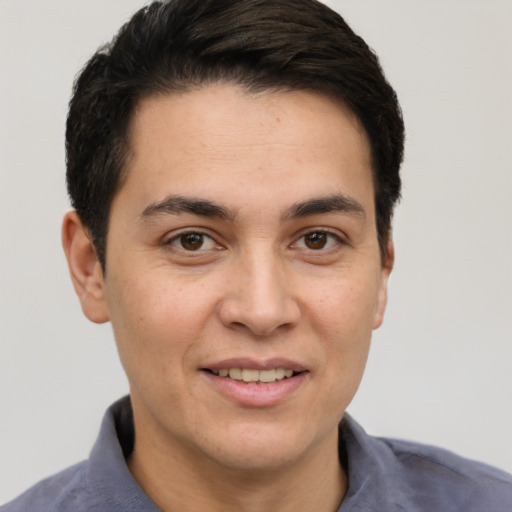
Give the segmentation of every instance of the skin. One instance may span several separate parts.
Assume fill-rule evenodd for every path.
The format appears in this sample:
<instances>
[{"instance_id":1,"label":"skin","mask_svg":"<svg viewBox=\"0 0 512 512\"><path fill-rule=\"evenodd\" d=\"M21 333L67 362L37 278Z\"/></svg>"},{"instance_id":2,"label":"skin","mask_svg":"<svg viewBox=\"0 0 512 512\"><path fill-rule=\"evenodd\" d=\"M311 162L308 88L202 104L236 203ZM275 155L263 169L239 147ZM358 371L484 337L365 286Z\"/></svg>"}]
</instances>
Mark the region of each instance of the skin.
<instances>
[{"instance_id":1,"label":"skin","mask_svg":"<svg viewBox=\"0 0 512 512\"><path fill-rule=\"evenodd\" d=\"M63 240L73 281L85 315L94 322L111 321L122 362L129 380L137 435L129 468L144 490L162 510L240 510L336 510L346 491L347 479L337 457L337 425L360 384L373 330L381 325L386 303L387 280L393 264L393 247L389 241L389 255L381 260L376 229L369 140L355 117L340 105L320 95L306 92L246 93L233 84L219 84L179 95L159 95L141 101L132 121L127 178L112 203L104 276L85 229L74 211L64 219ZM220 361L243 357L260 363L279 356L300 363L305 370L295 390L270 405L243 404L221 392L203 370ZM350 208L297 213L297 204L341 195ZM222 206L223 217L207 215L196 209L197 199ZM203 234L202 238L182 236L191 232ZM183 201L176 209L176 195Z\"/></svg>"}]
</instances>

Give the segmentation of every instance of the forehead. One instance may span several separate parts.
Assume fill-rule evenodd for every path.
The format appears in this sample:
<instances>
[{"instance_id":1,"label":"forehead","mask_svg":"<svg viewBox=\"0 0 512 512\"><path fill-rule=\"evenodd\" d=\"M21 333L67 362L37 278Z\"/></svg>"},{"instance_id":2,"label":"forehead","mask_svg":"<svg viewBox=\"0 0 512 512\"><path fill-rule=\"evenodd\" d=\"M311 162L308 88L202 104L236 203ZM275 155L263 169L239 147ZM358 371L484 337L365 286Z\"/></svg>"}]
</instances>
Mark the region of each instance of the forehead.
<instances>
[{"instance_id":1,"label":"forehead","mask_svg":"<svg viewBox=\"0 0 512 512\"><path fill-rule=\"evenodd\" d=\"M340 101L323 94L308 91L273 89L255 93L246 90L234 83L219 83L211 85L206 85L179 93L172 92L152 95L139 101L132 117L130 136L130 143L138 145L145 142L144 135L155 135L156 130L164 134L163 125L167 131L175 127L181 135L185 132L199 136L211 136L219 140L224 133L229 136L229 130L233 127L238 133L232 142L247 142L272 143L276 133L266 129L279 127L281 136L288 136L289 143L294 144L299 136L316 139L316 143L323 147L330 143L334 137L346 147L358 147L361 143L368 144L366 133L356 115ZM193 144L197 136L189 141Z\"/></svg>"},{"instance_id":2,"label":"forehead","mask_svg":"<svg viewBox=\"0 0 512 512\"><path fill-rule=\"evenodd\" d=\"M303 91L269 91L256 94L243 91L240 87L230 84L217 84L178 94L162 94L143 99L136 108L131 124L129 144L130 156L127 167L127 183L153 195L158 191L162 196L179 193L191 187L200 187L203 193L215 195L216 191L226 194L231 187L234 196L239 196L240 187L244 189L248 201L252 195L264 194L269 185L280 186L284 180L292 188L301 188L303 194L309 192L325 195L326 185L362 188L364 193L373 188L372 181L370 147L364 130L356 117L344 106L322 95Z\"/></svg>"}]
</instances>

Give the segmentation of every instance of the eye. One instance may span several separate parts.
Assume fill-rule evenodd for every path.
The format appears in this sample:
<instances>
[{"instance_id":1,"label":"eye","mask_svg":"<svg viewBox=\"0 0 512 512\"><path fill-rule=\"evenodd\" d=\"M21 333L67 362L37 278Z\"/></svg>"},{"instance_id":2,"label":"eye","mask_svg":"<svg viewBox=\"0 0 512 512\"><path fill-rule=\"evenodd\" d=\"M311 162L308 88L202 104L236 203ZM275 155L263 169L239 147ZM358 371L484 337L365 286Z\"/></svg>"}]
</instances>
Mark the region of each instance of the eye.
<instances>
[{"instance_id":1,"label":"eye","mask_svg":"<svg viewBox=\"0 0 512 512\"><path fill-rule=\"evenodd\" d=\"M327 231L322 231L318 230L307 233L300 238L294 245L300 248L316 251L321 250L326 250L337 246L343 243L340 237Z\"/></svg>"},{"instance_id":2,"label":"eye","mask_svg":"<svg viewBox=\"0 0 512 512\"><path fill-rule=\"evenodd\" d=\"M209 236L203 233L197 232L185 232L187 233L182 233L170 239L167 244L179 249L187 251L196 251L212 249L217 246L216 245L215 241Z\"/></svg>"}]
</instances>

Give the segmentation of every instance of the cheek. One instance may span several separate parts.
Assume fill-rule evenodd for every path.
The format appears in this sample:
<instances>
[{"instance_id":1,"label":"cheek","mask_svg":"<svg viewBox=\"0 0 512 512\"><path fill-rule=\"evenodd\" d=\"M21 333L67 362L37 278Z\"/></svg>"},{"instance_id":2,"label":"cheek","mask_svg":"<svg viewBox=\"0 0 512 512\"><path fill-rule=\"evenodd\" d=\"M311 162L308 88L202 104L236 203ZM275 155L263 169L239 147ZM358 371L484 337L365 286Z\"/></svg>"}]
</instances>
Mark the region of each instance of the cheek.
<instances>
[{"instance_id":1,"label":"cheek","mask_svg":"<svg viewBox=\"0 0 512 512\"><path fill-rule=\"evenodd\" d=\"M374 280L363 278L349 282L340 280L337 286L331 286L328 291L320 291L311 303L313 310L310 315L313 327L320 335L324 349L326 377L331 383L335 395L343 394L343 401L349 401L357 388L363 373L370 347L377 296L377 287Z\"/></svg>"},{"instance_id":2,"label":"cheek","mask_svg":"<svg viewBox=\"0 0 512 512\"><path fill-rule=\"evenodd\" d=\"M161 276L161 278L140 280L133 278L112 284L108 298L110 315L118 348L125 368L129 373L129 366L139 366L150 362L153 369L160 368L163 372L168 364L176 364L177 360L182 360L200 335L214 306L214 302L203 285L184 284Z\"/></svg>"},{"instance_id":3,"label":"cheek","mask_svg":"<svg viewBox=\"0 0 512 512\"><path fill-rule=\"evenodd\" d=\"M378 283L376 279L372 279L367 276L356 277L352 276L350 280L341 278L337 281L332 279L328 287L316 288L309 301L309 308L312 312L311 316L317 327L323 331L327 339L337 339L345 343L355 342L362 336L369 336L373 328L374 317L378 300Z\"/></svg>"}]
</instances>

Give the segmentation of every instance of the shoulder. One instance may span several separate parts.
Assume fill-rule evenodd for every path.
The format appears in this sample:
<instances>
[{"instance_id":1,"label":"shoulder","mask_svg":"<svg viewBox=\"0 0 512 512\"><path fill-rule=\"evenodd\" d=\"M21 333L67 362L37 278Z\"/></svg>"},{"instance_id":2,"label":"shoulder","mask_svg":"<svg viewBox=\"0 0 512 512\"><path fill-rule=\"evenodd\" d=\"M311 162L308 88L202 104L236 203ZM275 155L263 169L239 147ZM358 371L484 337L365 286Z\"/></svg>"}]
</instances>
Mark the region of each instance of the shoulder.
<instances>
[{"instance_id":1,"label":"shoulder","mask_svg":"<svg viewBox=\"0 0 512 512\"><path fill-rule=\"evenodd\" d=\"M344 454L348 468L349 482L348 496L352 498L355 509L378 510L384 502L386 511L427 512L441 510L445 512L512 512L512 475L491 466L462 457L442 448L408 441L370 436L349 416L345 414L340 430Z\"/></svg>"},{"instance_id":2,"label":"shoulder","mask_svg":"<svg viewBox=\"0 0 512 512\"><path fill-rule=\"evenodd\" d=\"M436 510L474 512L510 512L512 508L512 475L491 466L465 458L447 450L433 446L394 439L375 438L386 448L395 460L394 466L397 475L409 491L409 498L429 506L424 510Z\"/></svg>"},{"instance_id":3,"label":"shoulder","mask_svg":"<svg viewBox=\"0 0 512 512\"><path fill-rule=\"evenodd\" d=\"M12 501L0 507L0 512L25 512L29 511L46 512L58 512L77 511L82 509L88 494L86 478L86 462L81 462L39 482Z\"/></svg>"},{"instance_id":4,"label":"shoulder","mask_svg":"<svg viewBox=\"0 0 512 512\"><path fill-rule=\"evenodd\" d=\"M134 436L132 412L129 398L127 397L112 405L105 413L98 437L87 460L75 465L40 482L17 498L0 508L0 512L104 512L157 511L156 507L133 478L126 464L125 453L132 449Z\"/></svg>"}]
</instances>

